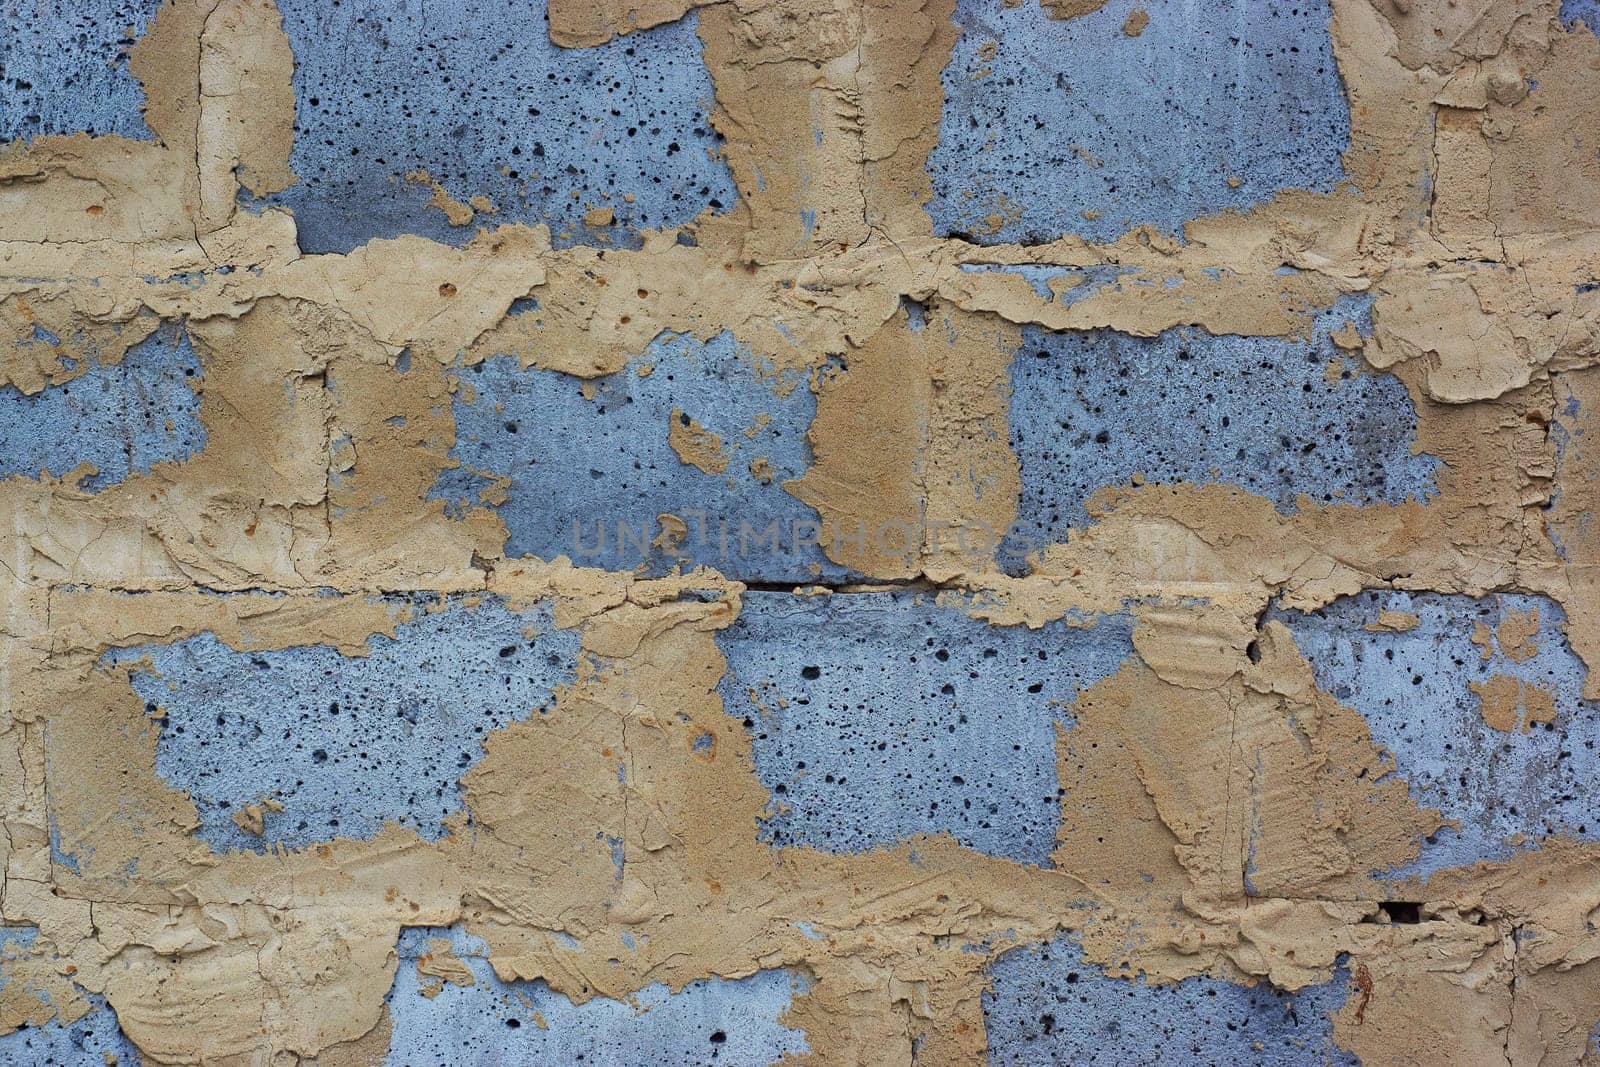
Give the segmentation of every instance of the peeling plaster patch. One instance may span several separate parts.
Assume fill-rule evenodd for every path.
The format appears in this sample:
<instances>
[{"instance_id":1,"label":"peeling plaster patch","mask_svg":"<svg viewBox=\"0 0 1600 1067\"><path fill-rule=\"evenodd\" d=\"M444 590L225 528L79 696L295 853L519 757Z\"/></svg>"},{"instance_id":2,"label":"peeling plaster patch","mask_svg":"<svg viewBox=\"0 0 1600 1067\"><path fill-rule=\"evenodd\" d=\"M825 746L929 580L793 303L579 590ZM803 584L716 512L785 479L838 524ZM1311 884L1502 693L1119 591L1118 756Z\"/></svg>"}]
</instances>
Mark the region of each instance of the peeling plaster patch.
<instances>
[{"instance_id":1,"label":"peeling plaster patch","mask_svg":"<svg viewBox=\"0 0 1600 1067\"><path fill-rule=\"evenodd\" d=\"M487 959L487 948L482 940L454 928L411 928L402 933L397 950L401 961L388 1002L394 1029L386 1067L419 1067L423 1064L480 1063L512 1067L588 1063L627 1067L697 1067L704 1064L756 1067L808 1051L804 1035L777 1022L804 984L783 970L765 970L739 980L714 979L694 981L675 994L659 983L648 985L626 1002L598 997L578 1006L540 981L499 981ZM419 973L418 962L436 938L447 938L454 954L471 974L472 984L436 983Z\"/></svg>"},{"instance_id":2,"label":"peeling plaster patch","mask_svg":"<svg viewBox=\"0 0 1600 1067\"><path fill-rule=\"evenodd\" d=\"M203 449L206 439L196 388L202 379L200 362L183 328L168 324L131 349L114 365L95 364L71 381L25 396L13 386L0 386L0 477L38 478L44 469L59 477L88 462L97 472L83 481L83 487L95 492L125 480L131 473L146 473L157 463L180 460ZM34 344L54 345L57 340L36 326Z\"/></svg>"},{"instance_id":3,"label":"peeling plaster patch","mask_svg":"<svg viewBox=\"0 0 1600 1067\"><path fill-rule=\"evenodd\" d=\"M1148 339L1106 330L1057 333L1029 326L1012 367L1011 433L1023 484L1017 520L1025 533L1049 541L1064 541L1067 528L1087 524L1086 502L1096 490L1141 476L1146 483L1223 482L1270 497L1287 513L1302 493L1318 502L1391 503L1431 497L1439 462L1432 456L1412 454L1418 415L1401 381L1387 373L1361 373L1359 361L1341 356L1328 337L1348 320L1366 326L1369 304L1364 298L1347 298L1316 317L1311 342L1275 337L1216 336L1199 329L1178 328ZM1021 568L1027 538L1015 537L1002 546L1002 561L1010 568ZM1343 368L1331 381L1326 370L1336 359Z\"/></svg>"},{"instance_id":4,"label":"peeling plaster patch","mask_svg":"<svg viewBox=\"0 0 1600 1067\"><path fill-rule=\"evenodd\" d=\"M460 468L445 472L432 494L459 508L477 503L481 489L508 478L505 502L496 506L510 533L505 553L551 558L564 554L583 565L631 571L642 564L659 574L678 561L711 565L733 578L802 581L845 573L804 540L818 521L816 512L782 490L781 482L802 476L812 459L805 435L815 412L816 399L799 373L763 377L749 351L724 333L707 342L666 333L621 371L589 383L558 372L520 368L515 358L499 357L460 371L454 403ZM676 515L684 524L681 537L652 544L662 535L661 515ZM675 430L704 444L694 452L672 437ZM777 541L765 536L776 523Z\"/></svg>"},{"instance_id":5,"label":"peeling plaster patch","mask_svg":"<svg viewBox=\"0 0 1600 1067\"><path fill-rule=\"evenodd\" d=\"M1092 13L1064 21L1048 19L1038 4L985 0L959 0L955 18L962 32L943 77L945 96L939 143L928 162L935 194L928 210L940 235L964 235L981 244L1050 242L1066 233L1106 242L1143 223L1177 234L1186 220L1227 208L1250 208L1288 187L1328 192L1344 175L1341 156L1351 140L1349 110L1331 49L1327 0L1263 8L1248 0L1209 4L1160 5L1137 38L1121 31L1138 0L1114 0Z\"/></svg>"},{"instance_id":6,"label":"peeling plaster patch","mask_svg":"<svg viewBox=\"0 0 1600 1067\"><path fill-rule=\"evenodd\" d=\"M1104 1065L1179 1063L1198 1065L1280 1067L1305 1064L1358 1065L1361 1060L1333 1045L1332 1018L1349 996L1349 979L1341 969L1326 983L1290 994L1263 983L1253 988L1200 976L1164 986L1108 976L1085 960L1072 935L1062 935L1045 944L1016 949L1001 956L990 968L994 988L983 999L991 1065Z\"/></svg>"},{"instance_id":7,"label":"peeling plaster patch","mask_svg":"<svg viewBox=\"0 0 1600 1067\"><path fill-rule=\"evenodd\" d=\"M91 1011L68 1025L54 1020L38 1027L24 1026L0 1036L0 1062L55 1067L139 1067L141 1060L136 1049L122 1034L114 1011L99 998L90 996ZM38 930L33 927L0 927L0 971L5 970L5 962L28 957L34 950ZM18 979L0 977L0 997L10 1001L14 991L5 989ZM22 995L26 998L35 998L48 1005L51 999L44 990L27 989Z\"/></svg>"},{"instance_id":8,"label":"peeling plaster patch","mask_svg":"<svg viewBox=\"0 0 1600 1067\"><path fill-rule=\"evenodd\" d=\"M282 0L283 20L295 54L296 136L290 164L301 181L275 199L295 211L303 252L345 252L372 239L414 233L457 245L471 238L474 225L452 225L443 212L427 207L435 180L470 222L473 197L486 197L495 210L477 215L478 225L548 222L556 246L628 243L634 230L680 225L704 211L727 209L737 196L707 115L713 96L693 16L591 49L562 49L551 43L541 0L396 4L389 0Z\"/></svg>"},{"instance_id":9,"label":"peeling plaster patch","mask_svg":"<svg viewBox=\"0 0 1600 1067\"><path fill-rule=\"evenodd\" d=\"M992 627L968 616L961 604L937 604L920 595L898 592L847 593L819 599L750 591L736 622L717 639L730 667L719 685L726 713L743 719L752 736L757 775L773 795L773 813L765 822L765 836L776 846L805 845L840 852L861 852L923 833L950 833L959 843L985 853L1041 865L1048 863L1060 814L1055 725L1072 726L1071 707L1080 691L1107 677L1132 653L1130 620L1107 615L1080 629L1059 621L1040 628Z\"/></svg>"},{"instance_id":10,"label":"peeling plaster patch","mask_svg":"<svg viewBox=\"0 0 1600 1067\"><path fill-rule=\"evenodd\" d=\"M961 268L968 273L996 273L1011 274L1024 278L1036 295L1044 299L1054 299L1068 307L1116 282L1121 276L1137 272L1137 268L1111 265L1094 265L1079 267L1069 267L1038 265L966 264Z\"/></svg>"},{"instance_id":11,"label":"peeling plaster patch","mask_svg":"<svg viewBox=\"0 0 1600 1067\"><path fill-rule=\"evenodd\" d=\"M396 637L372 636L367 657L345 657L331 647L316 644L279 651L238 652L206 634L167 645L148 645L108 653L108 662L134 664L148 656L152 668L134 667L129 680L140 697L165 715L157 748L157 770L171 785L189 792L200 812L199 836L217 850L264 849L273 842L298 847L335 838L367 838L393 820L435 840L444 832L443 818L461 809L457 782L482 756L482 741L489 732L533 714L574 671L580 640L574 632L554 630L548 605L513 612L496 596L473 606L464 597L450 597L440 609L397 626ZM261 812L264 833L255 835L235 824L234 815L267 800L283 807ZM429 599L410 601L423 613Z\"/></svg>"},{"instance_id":12,"label":"peeling plaster patch","mask_svg":"<svg viewBox=\"0 0 1600 1067\"><path fill-rule=\"evenodd\" d=\"M159 7L161 0L19 0L8 5L0 22L0 142L83 131L95 135L116 134L136 140L152 137L143 119L144 93L128 68L128 51Z\"/></svg>"},{"instance_id":13,"label":"peeling plaster patch","mask_svg":"<svg viewBox=\"0 0 1600 1067\"><path fill-rule=\"evenodd\" d=\"M1268 616L1285 622L1312 667L1319 686L1363 715L1375 741L1392 753L1417 802L1461 823L1459 829L1444 828L1430 837L1415 865L1392 874L1403 877L1509 856L1519 834L1531 845L1551 834L1600 839L1600 825L1591 800L1600 786L1600 708L1580 696L1586 672L1561 631L1566 617L1558 604L1544 597L1506 594L1480 598L1429 593L1366 591L1309 614L1275 611ZM1410 613L1421 622L1402 633L1368 631L1380 611ZM1498 728L1492 724L1496 689L1500 685L1519 699L1501 709L1508 717ZM1552 722L1537 714L1548 699Z\"/></svg>"}]
</instances>

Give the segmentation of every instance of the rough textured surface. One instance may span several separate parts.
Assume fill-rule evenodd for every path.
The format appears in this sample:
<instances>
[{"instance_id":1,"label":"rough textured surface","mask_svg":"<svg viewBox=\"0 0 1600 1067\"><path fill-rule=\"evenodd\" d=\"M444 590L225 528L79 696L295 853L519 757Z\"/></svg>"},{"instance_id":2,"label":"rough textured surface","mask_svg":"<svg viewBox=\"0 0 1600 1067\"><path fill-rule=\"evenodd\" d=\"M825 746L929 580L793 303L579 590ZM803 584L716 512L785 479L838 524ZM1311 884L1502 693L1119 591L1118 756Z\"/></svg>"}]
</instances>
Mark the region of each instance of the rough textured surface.
<instances>
[{"instance_id":1,"label":"rough textured surface","mask_svg":"<svg viewBox=\"0 0 1600 1067\"><path fill-rule=\"evenodd\" d=\"M1265 985L1248 987L1197 976L1169 986L1107 979L1065 935L1049 943L1008 951L991 968L994 991L985 997L985 1024L990 1033L990 1063L1018 1065L1065 1063L1077 1064L1178 1063L1275 1067L1300 1064L1356 1065L1360 1060L1333 1045L1331 1018L1350 996L1349 977L1340 967L1329 982L1290 994Z\"/></svg>"},{"instance_id":2,"label":"rough textured surface","mask_svg":"<svg viewBox=\"0 0 1600 1067\"><path fill-rule=\"evenodd\" d=\"M1350 117L1326 28L1330 13L1327 3L1313 0L1263 9L1244 0L1195 5L1144 5L1135 0L1115 0L1069 20L1057 20L1041 5L993 0L958 0L954 17L961 34L943 78L945 101L938 144L929 161L935 195L928 207L938 233L965 235L981 244L1044 244L1068 233L1107 242L1142 224L1173 235L1194 215L1261 204L1283 187L1330 191L1344 175L1341 157L1349 146Z\"/></svg>"},{"instance_id":3,"label":"rough textured surface","mask_svg":"<svg viewBox=\"0 0 1600 1067\"><path fill-rule=\"evenodd\" d=\"M203 384L203 368L187 337L179 327L164 327L128 349L117 364L101 365L92 354L80 376L28 396L14 384L0 387L0 476L68 475L86 463L90 469L80 483L91 492L124 481L132 473L148 473L156 463L180 461L203 448L207 434L199 416L198 388ZM60 347L61 339L37 326L31 339L18 342L19 347ZM78 370L75 359L63 356L60 366L69 374Z\"/></svg>"},{"instance_id":4,"label":"rough textured surface","mask_svg":"<svg viewBox=\"0 0 1600 1067\"><path fill-rule=\"evenodd\" d=\"M393 1023L392 1048L384 1064L483 1063L533 1066L554 1063L687 1067L710 1063L752 1067L807 1050L802 1034L777 1023L802 983L781 971L766 971L735 981L717 979L693 982L675 994L659 983L636 992L632 1004L600 999L577 1005L542 982L501 982L489 964L487 943L456 928L416 928L404 932L396 948L401 962L387 1000ZM631 951L626 935L617 950Z\"/></svg>"},{"instance_id":5,"label":"rough textured surface","mask_svg":"<svg viewBox=\"0 0 1600 1067\"><path fill-rule=\"evenodd\" d=\"M465 243L479 226L521 222L549 224L557 248L579 241L609 245L731 205L736 196L707 115L712 93L692 18L595 49L567 50L551 42L540 3L500 0L492 4L397 4L383 0L284 0L284 29L295 56L296 137L289 163L300 180L274 200L295 211L299 245L306 252L345 252L374 238L416 233L453 244Z\"/></svg>"},{"instance_id":6,"label":"rough textured surface","mask_svg":"<svg viewBox=\"0 0 1600 1067\"><path fill-rule=\"evenodd\" d=\"M774 811L765 836L777 845L803 845L831 851L860 852L922 834L946 832L967 848L1028 863L1048 862L1060 815L1054 751L1056 724L1071 728L1070 708L1080 692L1112 674L1133 651L1127 618L1092 619L1071 627L1060 621L1037 630L989 627L970 617L962 603L939 605L913 594L874 592L799 601L789 594L748 593L739 620L718 638L729 665L720 687L725 713L741 718L751 734L756 773L773 794Z\"/></svg>"},{"instance_id":7,"label":"rough textured surface","mask_svg":"<svg viewBox=\"0 0 1600 1067\"><path fill-rule=\"evenodd\" d=\"M477 505L486 493L509 530L506 551L511 555L568 556L581 563L618 570L642 568L659 573L677 564L708 565L740 579L803 581L823 568L833 575L842 574L806 536L817 516L778 484L802 476L812 459L805 438L817 404L802 375L791 372L764 377L748 349L723 332L706 343L667 333L618 372L586 383L555 371L521 368L511 355L493 358L458 373L454 404L457 467L444 472L434 494L461 508Z\"/></svg>"},{"instance_id":8,"label":"rough textured surface","mask_svg":"<svg viewBox=\"0 0 1600 1067\"><path fill-rule=\"evenodd\" d=\"M1559 606L1542 597L1502 594L1476 601L1466 597L1394 592L1359 594L1307 615L1281 614L1302 653L1310 660L1319 686L1362 714L1374 739L1394 756L1397 773L1406 778L1417 800L1458 824L1435 832L1408 873L1429 874L1443 867L1469 866L1482 859L1504 858L1512 847L1558 835L1587 840L1600 834L1588 799L1600 778L1600 723L1595 702L1579 697L1587 670L1572 653L1561 631L1566 620Z\"/></svg>"},{"instance_id":9,"label":"rough textured surface","mask_svg":"<svg viewBox=\"0 0 1600 1067\"><path fill-rule=\"evenodd\" d=\"M14 2L0 13L0 1051L4 1063L308 1067L459 1064L1582 1064L1600 1058L1600 843L1592 816L1600 647L1600 14L1577 0L1342 0L1284 5L1073 0L556 0L479 4L370 0L165 0L160 4Z\"/></svg>"},{"instance_id":10,"label":"rough textured surface","mask_svg":"<svg viewBox=\"0 0 1600 1067\"><path fill-rule=\"evenodd\" d=\"M1065 539L1067 529L1087 524L1087 503L1097 490L1138 479L1141 483L1227 483L1241 486L1291 511L1302 494L1318 503L1394 504L1433 495L1436 457L1414 455L1416 413L1403 385L1391 376L1371 373L1329 341L1330 332L1356 328L1366 317L1360 302L1343 301L1313 319L1311 338L1300 340L1225 336L1179 327L1147 339L1104 330L1049 334L1034 327L1024 330L1022 352L1012 362L1011 432L1023 482L1016 534L1004 548L1014 567L1023 547Z\"/></svg>"},{"instance_id":11,"label":"rough textured surface","mask_svg":"<svg viewBox=\"0 0 1600 1067\"><path fill-rule=\"evenodd\" d=\"M483 737L546 706L556 684L568 680L578 641L573 634L553 630L548 608L513 613L497 602L455 599L442 604L417 603L421 616L398 625L393 639L377 636L354 658L324 644L250 653L233 650L208 633L176 643L115 650L107 659L130 668L129 683L161 725L156 758L157 773L196 802L201 823L197 834L219 852L280 842L295 848L340 837L369 839L390 822L409 827L428 840L440 837L443 818L460 807L456 781L479 759ZM391 611L409 611L410 604L389 600Z\"/></svg>"},{"instance_id":12,"label":"rough textured surface","mask_svg":"<svg viewBox=\"0 0 1600 1067\"><path fill-rule=\"evenodd\" d=\"M64 5L45 0L23 0L8 7L0 32L0 79L6 90L0 102L0 138L8 141L77 132L145 139L150 135L141 115L145 97L127 65L127 49L134 44L159 6L159 0L96 0Z\"/></svg>"}]
</instances>

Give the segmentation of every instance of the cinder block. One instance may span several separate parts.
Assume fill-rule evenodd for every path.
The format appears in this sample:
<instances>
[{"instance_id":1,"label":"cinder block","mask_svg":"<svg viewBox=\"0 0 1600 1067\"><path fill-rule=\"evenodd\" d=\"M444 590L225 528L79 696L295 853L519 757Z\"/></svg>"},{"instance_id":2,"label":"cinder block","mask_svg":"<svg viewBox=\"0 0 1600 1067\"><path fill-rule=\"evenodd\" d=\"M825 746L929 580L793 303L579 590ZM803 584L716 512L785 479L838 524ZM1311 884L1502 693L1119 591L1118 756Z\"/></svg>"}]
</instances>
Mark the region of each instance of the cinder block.
<instances>
[{"instance_id":1,"label":"cinder block","mask_svg":"<svg viewBox=\"0 0 1600 1067\"><path fill-rule=\"evenodd\" d=\"M146 98L128 65L127 48L142 35L163 0L72 0L71 4L42 0L21 0L7 6L0 28L0 142L82 132L97 135L114 134L133 139L152 139L141 112Z\"/></svg>"},{"instance_id":2,"label":"cinder block","mask_svg":"<svg viewBox=\"0 0 1600 1067\"><path fill-rule=\"evenodd\" d=\"M1340 968L1329 982L1289 994L1265 982L1253 987L1201 977L1164 985L1107 976L1098 965L1085 961L1073 935L1064 934L1051 941L1004 953L989 969L993 989L984 995L984 1018L989 1041L988 1062L999 1067L1042 1067L1048 1065L1192 1064L1213 1067L1292 1067L1309 1064L1355 1067L1361 1060L1333 1045L1332 1018L1350 995L1350 979Z\"/></svg>"},{"instance_id":3,"label":"cinder block","mask_svg":"<svg viewBox=\"0 0 1600 1067\"><path fill-rule=\"evenodd\" d=\"M1591 798L1600 784L1600 706L1580 698L1586 671L1561 632L1566 617L1559 604L1541 596L1501 594L1477 599L1448 594L1368 590L1313 613L1274 612L1270 617L1282 620L1311 664L1319 686L1363 715L1376 743L1391 752L1416 801L1459 823L1429 836L1415 865L1388 874L1401 878L1508 856L1518 847L1533 848L1551 834L1593 841L1600 833ZM1380 627L1379 612L1415 617L1418 624L1400 633Z\"/></svg>"},{"instance_id":4,"label":"cinder block","mask_svg":"<svg viewBox=\"0 0 1600 1067\"><path fill-rule=\"evenodd\" d=\"M1175 328L1147 338L1104 330L1057 332L1026 328L1021 353L1012 361L1011 439L1022 470L1018 535L1003 547L1002 559L1012 570L1022 570L1027 547L1065 540L1067 528L1087 525L1086 501L1101 487L1125 485L1137 474L1147 483L1226 483L1270 497L1287 513L1303 493L1315 503L1390 504L1433 496L1438 459L1414 454L1418 413L1404 385L1391 374L1373 372L1329 339L1349 322L1360 330L1370 326L1370 299L1349 297L1315 316L1311 338L1217 336L1196 328Z\"/></svg>"},{"instance_id":5,"label":"cinder block","mask_svg":"<svg viewBox=\"0 0 1600 1067\"><path fill-rule=\"evenodd\" d=\"M207 432L199 417L200 401L196 391L203 377L200 362L183 327L169 324L128 350L120 361L105 366L95 361L79 376L26 396L11 385L0 386L0 478L15 476L38 478L43 470L61 477L87 462L96 469L81 484L93 492L124 481L130 474L147 472L157 463L181 460L203 449ZM53 346L58 340L37 326L33 343Z\"/></svg>"},{"instance_id":6,"label":"cinder block","mask_svg":"<svg viewBox=\"0 0 1600 1067\"><path fill-rule=\"evenodd\" d=\"M303 252L345 252L374 238L414 233L457 245L469 240L478 225L548 223L558 248L580 243L626 245L637 230L669 227L732 205L737 198L707 113L713 94L693 16L590 49L564 49L551 43L543 4L524 0L404 4L365 0L281 0L284 27L295 55L296 128L291 164L300 181L271 200L294 210ZM430 209L434 181L454 203L455 226L443 210ZM485 197L490 211L474 208L472 197Z\"/></svg>"},{"instance_id":7,"label":"cinder block","mask_svg":"<svg viewBox=\"0 0 1600 1067\"><path fill-rule=\"evenodd\" d=\"M188 792L200 812L199 836L219 852L374 836L388 820L416 830L423 838L438 839L446 816L461 809L457 781L482 757L482 741L491 731L530 716L549 702L555 686L571 678L579 646L576 633L554 629L548 605L515 611L493 596L471 607L464 598L391 597L395 611L414 610L415 618L396 627L396 637L372 636L366 657L351 657L323 644L254 652L235 651L207 633L166 645L150 644L111 652L106 662L135 665L129 679L151 712L162 714L156 769L169 784ZM234 821L247 805L267 803L258 834Z\"/></svg>"},{"instance_id":8,"label":"cinder block","mask_svg":"<svg viewBox=\"0 0 1600 1067\"><path fill-rule=\"evenodd\" d=\"M839 852L860 852L922 834L947 833L974 850L1034 864L1049 864L1061 806L1056 765L1056 726L1072 726L1070 708L1078 693L1116 671L1132 652L1130 619L1120 615L1051 624L1039 629L992 626L967 614L965 603L898 592L853 593L814 598L755 592L744 595L740 617L718 640L730 667L719 686L726 713L742 719L751 734L757 774L774 796L764 833L775 845L803 845Z\"/></svg>"},{"instance_id":9,"label":"cinder block","mask_svg":"<svg viewBox=\"0 0 1600 1067\"><path fill-rule=\"evenodd\" d=\"M742 580L803 582L846 575L817 547L817 513L783 489L784 482L801 476L812 462L806 435L817 406L804 374L761 368L748 349L723 332L705 344L689 336L664 335L620 372L589 382L499 357L461 370L454 400L457 468L443 474L433 494L450 502L454 511L477 504L487 489L509 533L507 556L569 557L581 565L661 573L678 564L711 566Z\"/></svg>"},{"instance_id":10,"label":"cinder block","mask_svg":"<svg viewBox=\"0 0 1600 1067\"><path fill-rule=\"evenodd\" d=\"M1178 5L1118 0L1063 22L1048 18L1043 5L1002 0L959 0L955 17L962 32L943 78L945 98L939 144L928 161L935 195L928 209L939 235L961 235L980 244L1044 243L1068 234L1107 242L1142 224L1176 235L1191 217L1260 204L1284 188L1330 191L1344 176L1341 156L1351 141L1349 109L1331 47L1327 0L1263 8L1250 0ZM1134 11L1148 13L1141 26Z\"/></svg>"},{"instance_id":11,"label":"cinder block","mask_svg":"<svg viewBox=\"0 0 1600 1067\"><path fill-rule=\"evenodd\" d=\"M806 981L783 970L766 970L738 980L714 979L691 982L675 994L659 982L636 992L629 1003L600 997L577 1005L542 981L501 981L490 966L486 943L459 928L411 928L402 933L397 950L401 960L388 1001L393 1030L388 1061L393 1064L605 1064L617 1067L718 1064L759 1067L808 1050L803 1033L778 1021ZM455 957L473 979L470 985L434 979L419 971L419 959L442 949Z\"/></svg>"}]
</instances>

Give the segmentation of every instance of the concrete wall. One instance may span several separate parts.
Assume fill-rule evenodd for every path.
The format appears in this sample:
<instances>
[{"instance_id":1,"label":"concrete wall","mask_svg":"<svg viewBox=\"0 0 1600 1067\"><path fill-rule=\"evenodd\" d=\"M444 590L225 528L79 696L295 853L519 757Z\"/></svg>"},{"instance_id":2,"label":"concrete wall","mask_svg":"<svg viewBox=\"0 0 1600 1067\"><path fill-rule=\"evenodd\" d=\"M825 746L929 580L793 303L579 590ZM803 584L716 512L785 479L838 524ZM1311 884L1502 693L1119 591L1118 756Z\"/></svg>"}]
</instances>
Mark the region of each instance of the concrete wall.
<instances>
[{"instance_id":1,"label":"concrete wall","mask_svg":"<svg viewBox=\"0 0 1600 1067\"><path fill-rule=\"evenodd\" d=\"M866 0L18 0L0 19L0 813L0 1059L7 1063L349 1067L584 1064L1581 1064L1600 1058L1597 945L1600 650L1600 7L1574 0Z\"/></svg>"}]
</instances>

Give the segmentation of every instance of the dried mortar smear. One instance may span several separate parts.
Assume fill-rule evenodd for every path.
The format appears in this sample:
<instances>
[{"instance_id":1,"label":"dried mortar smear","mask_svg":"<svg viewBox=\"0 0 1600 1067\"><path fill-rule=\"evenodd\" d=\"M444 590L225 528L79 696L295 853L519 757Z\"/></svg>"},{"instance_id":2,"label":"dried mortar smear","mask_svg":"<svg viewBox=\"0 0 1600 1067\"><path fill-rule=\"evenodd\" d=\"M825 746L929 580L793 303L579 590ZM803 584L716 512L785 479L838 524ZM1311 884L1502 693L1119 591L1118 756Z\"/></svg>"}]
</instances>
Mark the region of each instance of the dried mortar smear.
<instances>
[{"instance_id":1,"label":"dried mortar smear","mask_svg":"<svg viewBox=\"0 0 1600 1067\"><path fill-rule=\"evenodd\" d=\"M0 583L4 584L0 1060L23 1064L920 1063L1578 1064L1600 1059L1600 822L1589 801L1600 772L1600 92L1600 9L1583 0L1330 0L1294 7L1018 0L730 0L412 5L386 0L103 0L12 6L0 27L0 322Z\"/></svg>"}]
</instances>

